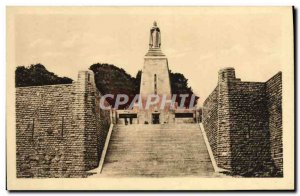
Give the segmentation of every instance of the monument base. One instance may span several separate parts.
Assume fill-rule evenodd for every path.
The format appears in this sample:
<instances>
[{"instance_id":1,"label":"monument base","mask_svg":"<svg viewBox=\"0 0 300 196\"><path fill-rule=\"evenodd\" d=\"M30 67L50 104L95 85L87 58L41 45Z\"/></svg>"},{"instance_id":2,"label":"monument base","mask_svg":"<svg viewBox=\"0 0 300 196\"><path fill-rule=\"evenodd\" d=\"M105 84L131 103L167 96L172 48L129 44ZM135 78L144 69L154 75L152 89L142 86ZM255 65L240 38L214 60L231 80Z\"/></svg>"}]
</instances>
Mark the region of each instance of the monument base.
<instances>
[{"instance_id":1,"label":"monument base","mask_svg":"<svg viewBox=\"0 0 300 196\"><path fill-rule=\"evenodd\" d=\"M138 120L139 124L170 124L175 123L175 115L173 111L159 111L142 110L144 111L139 111L138 116Z\"/></svg>"},{"instance_id":2,"label":"monument base","mask_svg":"<svg viewBox=\"0 0 300 196\"><path fill-rule=\"evenodd\" d=\"M145 56L165 56L165 54L163 54L160 48L151 48L151 50L150 48Z\"/></svg>"}]
</instances>

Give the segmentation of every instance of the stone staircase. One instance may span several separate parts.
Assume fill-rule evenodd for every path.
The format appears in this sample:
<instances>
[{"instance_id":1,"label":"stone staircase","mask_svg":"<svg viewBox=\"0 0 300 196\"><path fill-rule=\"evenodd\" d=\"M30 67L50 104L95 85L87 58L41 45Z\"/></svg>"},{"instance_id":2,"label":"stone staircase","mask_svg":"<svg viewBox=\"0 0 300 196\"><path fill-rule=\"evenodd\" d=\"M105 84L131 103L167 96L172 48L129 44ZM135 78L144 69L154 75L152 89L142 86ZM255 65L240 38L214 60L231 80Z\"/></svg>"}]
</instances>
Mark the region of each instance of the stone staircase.
<instances>
[{"instance_id":1,"label":"stone staircase","mask_svg":"<svg viewBox=\"0 0 300 196\"><path fill-rule=\"evenodd\" d=\"M164 125L116 125L113 130L101 174L97 174L96 176L119 176L162 177L191 176L204 176L211 177L215 176L214 170L202 135L198 124L166 124Z\"/></svg>"}]
</instances>

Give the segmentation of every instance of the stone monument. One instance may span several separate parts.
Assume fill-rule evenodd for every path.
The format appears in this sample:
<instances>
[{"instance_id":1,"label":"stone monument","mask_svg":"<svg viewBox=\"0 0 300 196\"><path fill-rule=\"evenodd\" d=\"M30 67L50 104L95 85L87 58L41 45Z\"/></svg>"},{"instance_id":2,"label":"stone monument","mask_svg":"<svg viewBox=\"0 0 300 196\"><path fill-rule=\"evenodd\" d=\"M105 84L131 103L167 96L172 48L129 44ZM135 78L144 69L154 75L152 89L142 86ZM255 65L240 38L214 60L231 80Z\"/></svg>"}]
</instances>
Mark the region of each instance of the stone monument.
<instances>
[{"instance_id":1,"label":"stone monument","mask_svg":"<svg viewBox=\"0 0 300 196\"><path fill-rule=\"evenodd\" d=\"M162 101L163 99L167 100L171 100L171 89L169 73L168 62L167 57L162 53L161 48L161 33L159 28L154 21L153 26L150 30L149 49L147 53L144 58L144 65L142 71L141 81L140 88L140 93L142 100L143 104L145 104L149 96L155 97L156 95ZM148 109L146 108L140 109L138 113L139 123L142 124L147 123L152 124L156 124L169 123L174 122L174 115L170 109L170 103L165 104L165 107L161 107L161 102L151 105Z\"/></svg>"}]
</instances>

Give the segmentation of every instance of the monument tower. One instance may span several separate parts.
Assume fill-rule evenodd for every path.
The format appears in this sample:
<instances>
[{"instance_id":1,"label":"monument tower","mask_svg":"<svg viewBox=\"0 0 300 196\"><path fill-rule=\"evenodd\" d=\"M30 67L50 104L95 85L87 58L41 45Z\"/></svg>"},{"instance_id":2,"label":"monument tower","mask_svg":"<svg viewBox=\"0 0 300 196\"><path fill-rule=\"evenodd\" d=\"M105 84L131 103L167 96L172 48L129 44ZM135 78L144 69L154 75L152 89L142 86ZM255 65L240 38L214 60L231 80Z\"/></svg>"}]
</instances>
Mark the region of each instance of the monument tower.
<instances>
[{"instance_id":1,"label":"monument tower","mask_svg":"<svg viewBox=\"0 0 300 196\"><path fill-rule=\"evenodd\" d=\"M167 100L171 100L171 88L169 74L168 61L166 56L162 53L161 48L161 31L154 20L153 26L150 30L149 49L147 53L144 58L144 65L142 71L141 81L140 88L140 93L143 103L146 103L147 97L151 96L155 99L156 95L162 101L163 99ZM161 102L152 105L148 108L139 110L139 123L150 123L155 124L168 123L173 122L173 116L170 110L169 104L166 104L165 107L161 107Z\"/></svg>"}]
</instances>

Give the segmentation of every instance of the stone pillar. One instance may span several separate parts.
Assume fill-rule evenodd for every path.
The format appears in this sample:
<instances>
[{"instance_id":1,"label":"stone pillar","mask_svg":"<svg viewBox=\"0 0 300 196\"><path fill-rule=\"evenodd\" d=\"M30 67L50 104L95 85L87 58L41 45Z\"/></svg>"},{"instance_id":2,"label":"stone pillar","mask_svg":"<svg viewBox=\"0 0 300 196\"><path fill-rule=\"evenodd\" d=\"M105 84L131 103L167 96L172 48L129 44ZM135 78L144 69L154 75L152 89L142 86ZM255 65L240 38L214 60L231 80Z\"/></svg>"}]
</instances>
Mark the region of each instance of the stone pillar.
<instances>
[{"instance_id":1,"label":"stone pillar","mask_svg":"<svg viewBox=\"0 0 300 196\"><path fill-rule=\"evenodd\" d=\"M67 146L68 150L66 152L67 159L70 165L71 165L69 169L73 172L72 176L80 176L84 175L85 171L95 168L98 164L99 154L98 143L99 145L99 135L97 129L99 129L98 123L99 117L97 110L96 100L97 92L94 80L94 75L92 71L80 71L78 74L78 80L74 83L72 111L72 123L73 129L66 134L66 138L68 142Z\"/></svg>"},{"instance_id":2,"label":"stone pillar","mask_svg":"<svg viewBox=\"0 0 300 196\"><path fill-rule=\"evenodd\" d=\"M234 68L224 68L219 71L218 76L218 128L217 133L218 137L217 144L217 148L218 158L217 163L219 167L226 169L231 169L231 162L230 139L230 99L230 94L229 96L231 86L233 81L235 80L235 72Z\"/></svg>"}]
</instances>

